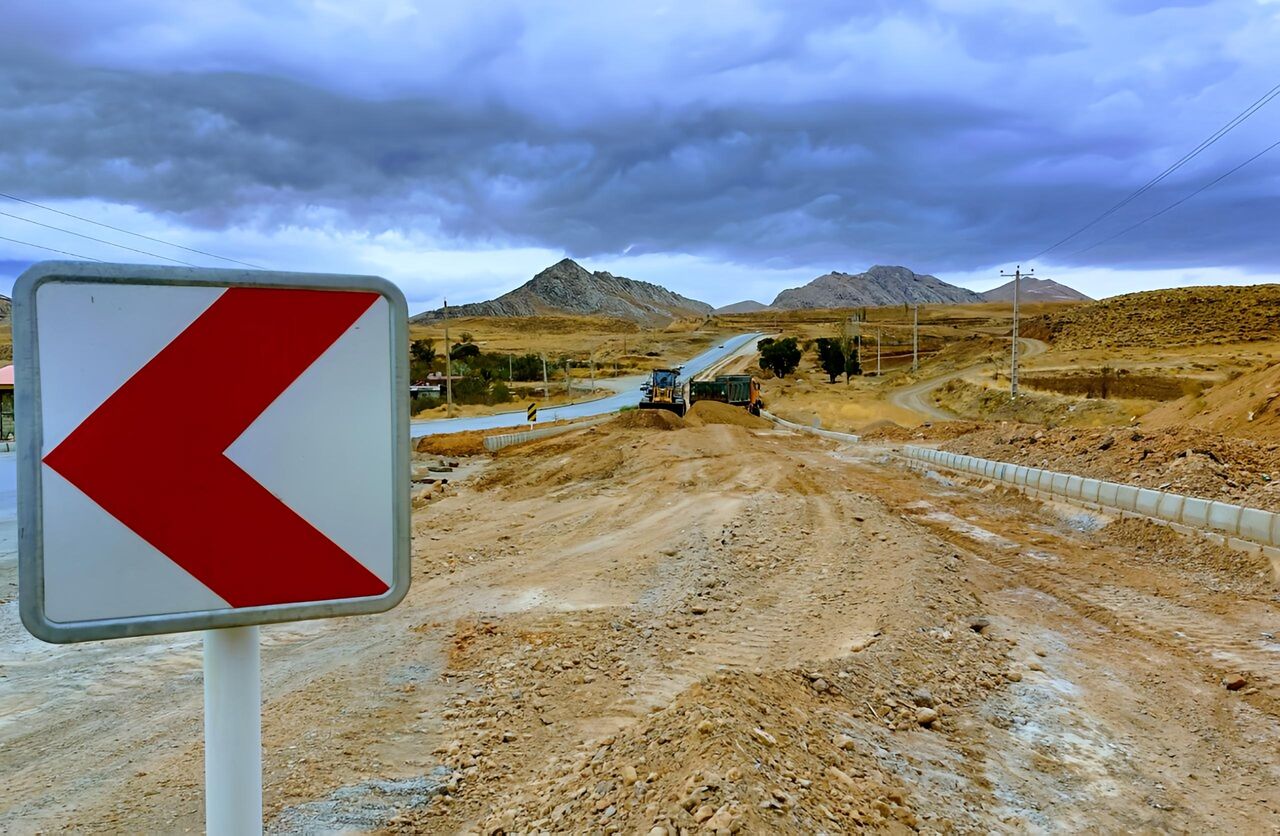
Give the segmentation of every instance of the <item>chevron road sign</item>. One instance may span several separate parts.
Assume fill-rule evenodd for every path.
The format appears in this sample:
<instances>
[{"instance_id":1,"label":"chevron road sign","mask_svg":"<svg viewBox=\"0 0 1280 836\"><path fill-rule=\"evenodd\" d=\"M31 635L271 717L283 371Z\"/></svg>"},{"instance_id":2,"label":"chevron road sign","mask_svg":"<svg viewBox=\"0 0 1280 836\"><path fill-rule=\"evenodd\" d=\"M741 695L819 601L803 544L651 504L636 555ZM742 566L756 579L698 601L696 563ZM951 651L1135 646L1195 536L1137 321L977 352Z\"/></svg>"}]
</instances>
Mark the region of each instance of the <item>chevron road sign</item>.
<instances>
[{"instance_id":1,"label":"chevron road sign","mask_svg":"<svg viewBox=\"0 0 1280 836\"><path fill-rule=\"evenodd\" d=\"M20 609L25 625L40 639L65 642L381 611L397 604L408 585L408 454L405 302L397 288L377 278L55 263L36 265L18 280L14 302L19 456L20 550Z\"/></svg>"}]
</instances>

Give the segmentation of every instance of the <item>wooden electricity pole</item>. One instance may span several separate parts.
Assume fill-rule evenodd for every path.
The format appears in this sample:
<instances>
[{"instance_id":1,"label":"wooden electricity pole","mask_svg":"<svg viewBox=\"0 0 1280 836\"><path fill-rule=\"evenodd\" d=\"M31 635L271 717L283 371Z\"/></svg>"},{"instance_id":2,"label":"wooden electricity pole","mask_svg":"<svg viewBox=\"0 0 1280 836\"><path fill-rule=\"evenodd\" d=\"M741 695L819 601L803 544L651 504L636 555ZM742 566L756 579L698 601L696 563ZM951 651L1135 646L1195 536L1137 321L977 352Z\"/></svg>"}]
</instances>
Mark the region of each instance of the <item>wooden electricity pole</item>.
<instances>
[{"instance_id":1,"label":"wooden electricity pole","mask_svg":"<svg viewBox=\"0 0 1280 836\"><path fill-rule=\"evenodd\" d=\"M1023 274L1020 269L1020 265L1017 265L1013 274L1001 271L1001 277L1010 277L1014 279L1013 306L1013 320L1011 336L1011 399L1016 399L1018 395L1019 326L1020 280L1024 275L1029 276L1034 276L1034 268Z\"/></svg>"}]
</instances>

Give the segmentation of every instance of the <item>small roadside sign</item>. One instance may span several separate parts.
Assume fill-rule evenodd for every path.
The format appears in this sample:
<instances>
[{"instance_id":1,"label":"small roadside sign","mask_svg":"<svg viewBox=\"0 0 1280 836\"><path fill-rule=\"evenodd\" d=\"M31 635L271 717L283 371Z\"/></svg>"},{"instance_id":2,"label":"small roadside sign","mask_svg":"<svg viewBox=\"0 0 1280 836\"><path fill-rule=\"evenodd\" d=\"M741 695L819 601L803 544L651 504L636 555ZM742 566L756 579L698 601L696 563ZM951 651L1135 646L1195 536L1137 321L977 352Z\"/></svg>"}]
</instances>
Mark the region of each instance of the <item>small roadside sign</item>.
<instances>
[{"instance_id":1,"label":"small roadside sign","mask_svg":"<svg viewBox=\"0 0 1280 836\"><path fill-rule=\"evenodd\" d=\"M400 290L380 278L49 262L34 266L19 278L14 291L15 386L19 449L20 611L28 630L45 641L67 642L383 611L402 599L409 581L406 307Z\"/></svg>"},{"instance_id":2,"label":"small roadside sign","mask_svg":"<svg viewBox=\"0 0 1280 836\"><path fill-rule=\"evenodd\" d=\"M407 307L399 289L381 278L46 261L31 267L15 283L13 305L19 513L19 611L28 631L47 642L72 642L204 629L205 830L214 835L262 832L260 623L386 611L403 599L409 584L409 468Z\"/></svg>"},{"instance_id":3,"label":"small roadside sign","mask_svg":"<svg viewBox=\"0 0 1280 836\"><path fill-rule=\"evenodd\" d=\"M530 403L527 409L527 421L531 424L536 422L537 418L538 408L536 402L534 403Z\"/></svg>"}]
</instances>

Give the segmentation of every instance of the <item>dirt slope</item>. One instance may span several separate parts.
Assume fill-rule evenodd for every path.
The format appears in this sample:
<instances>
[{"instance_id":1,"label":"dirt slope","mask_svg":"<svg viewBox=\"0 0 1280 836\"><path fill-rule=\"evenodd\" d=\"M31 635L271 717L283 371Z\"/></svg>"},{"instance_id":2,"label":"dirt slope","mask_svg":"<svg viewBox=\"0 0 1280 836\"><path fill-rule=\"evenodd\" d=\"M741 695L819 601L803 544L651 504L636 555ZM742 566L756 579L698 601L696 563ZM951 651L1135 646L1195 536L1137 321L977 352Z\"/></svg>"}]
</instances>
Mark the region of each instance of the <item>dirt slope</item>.
<instances>
[{"instance_id":1,"label":"dirt slope","mask_svg":"<svg viewBox=\"0 0 1280 836\"><path fill-rule=\"evenodd\" d=\"M1280 811L1280 661L1274 636L1280 598L1257 561L1178 537L1041 505L981 486L923 479L864 447L841 448L806 435L722 425L682 427L659 430L617 424L504 451L478 476L414 513L414 583L404 604L387 615L264 628L264 712L267 823L271 831L756 833L1116 831L1263 832ZM201 827L200 646L190 635L57 649L22 640L8 609L0 639L0 831L174 832Z\"/></svg>"},{"instance_id":2,"label":"dirt slope","mask_svg":"<svg viewBox=\"0 0 1280 836\"><path fill-rule=\"evenodd\" d=\"M1184 398L1154 410L1143 417L1142 425L1154 428L1196 427L1215 432L1263 441L1280 441L1280 363L1243 374L1235 379L1219 384L1200 396Z\"/></svg>"}]
</instances>

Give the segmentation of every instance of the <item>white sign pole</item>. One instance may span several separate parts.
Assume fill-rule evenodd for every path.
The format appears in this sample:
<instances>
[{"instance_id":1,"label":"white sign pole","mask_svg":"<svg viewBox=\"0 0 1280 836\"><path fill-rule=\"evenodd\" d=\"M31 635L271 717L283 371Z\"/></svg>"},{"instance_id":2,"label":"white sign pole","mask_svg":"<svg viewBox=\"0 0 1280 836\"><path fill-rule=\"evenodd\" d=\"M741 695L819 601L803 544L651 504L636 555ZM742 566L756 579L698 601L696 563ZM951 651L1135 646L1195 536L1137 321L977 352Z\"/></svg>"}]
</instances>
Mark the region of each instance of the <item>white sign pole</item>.
<instances>
[{"instance_id":1,"label":"white sign pole","mask_svg":"<svg viewBox=\"0 0 1280 836\"><path fill-rule=\"evenodd\" d=\"M259 631L258 626L243 626L204 631L205 758L206 831L209 836L242 836L262 833L261 693Z\"/></svg>"}]
</instances>

